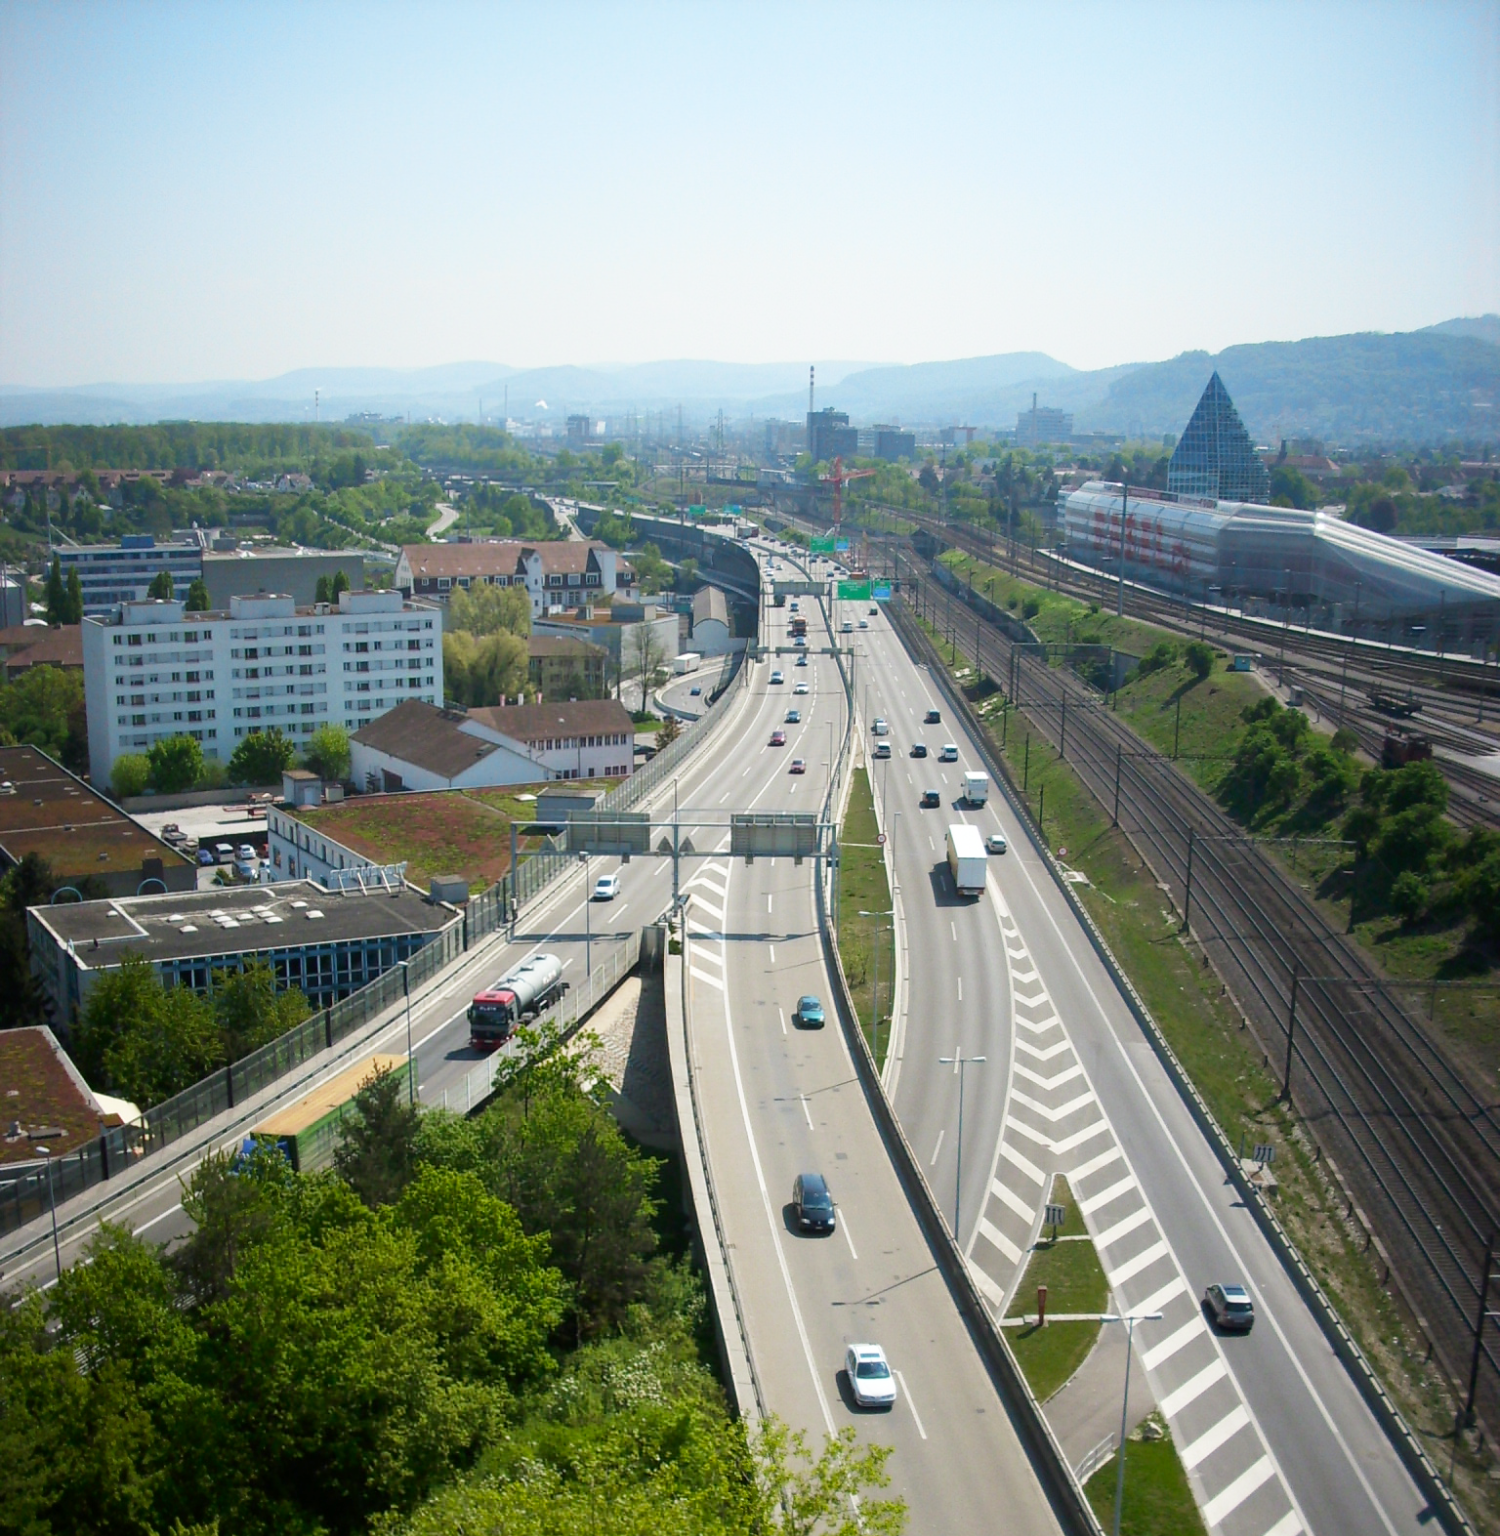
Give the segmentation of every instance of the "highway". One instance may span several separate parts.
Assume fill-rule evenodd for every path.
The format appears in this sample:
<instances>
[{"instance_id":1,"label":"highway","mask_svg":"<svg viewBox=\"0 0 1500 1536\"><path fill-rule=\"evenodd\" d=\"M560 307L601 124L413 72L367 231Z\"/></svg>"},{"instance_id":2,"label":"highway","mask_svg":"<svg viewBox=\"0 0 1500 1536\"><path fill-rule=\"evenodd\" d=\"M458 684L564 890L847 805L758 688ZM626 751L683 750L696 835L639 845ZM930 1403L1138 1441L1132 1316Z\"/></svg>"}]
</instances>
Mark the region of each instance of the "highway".
<instances>
[{"instance_id":1,"label":"highway","mask_svg":"<svg viewBox=\"0 0 1500 1536\"><path fill-rule=\"evenodd\" d=\"M733 1269L746 1312L751 1350L769 1408L818 1444L825 1431L853 1424L861 1436L892 1445L892 1490L909 1501L913 1533L989 1532L1002 1499L1009 1529L1027 1536L1061 1529L899 1184L858 1083L836 1017L813 912L815 865L768 859L732 868L727 856L729 811L752 809L819 810L844 724L844 695L832 657L818 654L804 669L787 657L753 665L716 734L687 764L675 788L680 815L699 852L682 866L689 907L693 1053ZM529 911L514 944L498 940L463 957L413 1002L411 1026L423 1102L440 1104L479 1059L468 1045L464 1010L472 992L539 948L559 953L573 978L585 969L585 917L599 946L655 920L672 900L671 861L639 857L623 870L624 890L616 902L585 904L585 875L564 880ZM187 1230L179 1180L185 1166L166 1170L114 1196L64 1235L63 1262L72 1263L103 1217L167 1243ZM901 1400L889 1415L856 1412L840 1374L844 1347L861 1338L884 1344L897 1377ZM838 1204L839 1230L830 1238L801 1237L789 1229L786 1210L795 1174L812 1168L826 1172ZM6 1283L50 1283L54 1263L49 1244L6 1267ZM821 1031L797 1031L791 1017L804 990L820 995L832 1021ZM398 1016L361 1048L365 1051L404 1049L407 1021ZM785 610L767 609L775 642L786 644ZM668 818L675 798L670 783L656 799L656 815ZM621 866L613 859L590 859L587 880ZM791 737L785 748L768 744L778 726ZM790 775L790 760L805 757L807 773ZM100 1196L97 1188L72 1203L75 1210ZM783 721L792 706L802 710L801 725ZM237 1144L238 1128L219 1144Z\"/></svg>"},{"instance_id":2,"label":"highway","mask_svg":"<svg viewBox=\"0 0 1500 1536\"><path fill-rule=\"evenodd\" d=\"M874 765L885 797L904 934L907 1014L885 1074L897 1111L952 1222L957 1141L957 1079L937 1058L959 1046L988 1060L969 1070L965 1103L960 1243L982 1290L998 1309L1015 1293L1053 1172L1067 1173L1109 1275L1115 1307L1163 1311L1163 1322L1140 1324L1136 1346L1150 1389L1166 1415L1209 1524L1229 1536L1288 1536L1297 1530L1414 1532L1424 1527L1424 1500L1235 1191L1034 848L1016 831L996 790L982 811L957 805L964 769L984 767L930 674L911 660L883 614L859 638L862 711L890 720L893 758ZM958 906L941 862L944 826L952 819L1008 833L1010 852L991 857L988 896ZM1220 1340L1205 1327L1197 1297L1215 1281L1243 1281L1252 1291L1259 1323L1249 1336ZM909 758L912 741L958 744L957 764ZM929 786L943 793L943 809L921 812L917 796ZM931 707L944 711L941 727L921 723ZM1001 972L999 983L979 983L986 964Z\"/></svg>"}]
</instances>

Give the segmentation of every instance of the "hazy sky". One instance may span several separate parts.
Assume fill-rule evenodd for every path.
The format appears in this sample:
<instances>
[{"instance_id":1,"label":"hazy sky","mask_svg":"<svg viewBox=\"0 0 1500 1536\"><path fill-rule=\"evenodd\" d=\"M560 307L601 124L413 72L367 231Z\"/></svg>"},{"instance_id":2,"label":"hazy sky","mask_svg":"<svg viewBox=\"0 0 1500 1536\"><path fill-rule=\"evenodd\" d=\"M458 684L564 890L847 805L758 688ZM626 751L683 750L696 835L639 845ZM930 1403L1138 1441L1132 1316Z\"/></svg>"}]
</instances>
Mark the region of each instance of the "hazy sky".
<instances>
[{"instance_id":1,"label":"hazy sky","mask_svg":"<svg viewBox=\"0 0 1500 1536\"><path fill-rule=\"evenodd\" d=\"M524 366L694 357L749 361L833 356L904 362L1038 348L1079 367L1169 356L1184 349L1364 329L1400 330L1500 307L1500 4L1094 5L641 5L31 4L0 0L0 382L33 384L261 377L299 366L430 364L476 357Z\"/></svg>"}]
</instances>

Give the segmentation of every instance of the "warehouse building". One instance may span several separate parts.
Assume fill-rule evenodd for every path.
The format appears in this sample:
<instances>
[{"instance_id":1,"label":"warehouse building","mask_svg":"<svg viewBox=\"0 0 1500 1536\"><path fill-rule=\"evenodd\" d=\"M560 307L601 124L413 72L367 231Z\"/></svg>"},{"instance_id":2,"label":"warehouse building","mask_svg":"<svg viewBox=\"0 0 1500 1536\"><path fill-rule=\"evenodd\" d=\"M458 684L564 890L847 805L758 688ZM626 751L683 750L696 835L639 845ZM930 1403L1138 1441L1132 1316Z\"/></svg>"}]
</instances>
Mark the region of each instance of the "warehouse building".
<instances>
[{"instance_id":1,"label":"warehouse building","mask_svg":"<svg viewBox=\"0 0 1500 1536\"><path fill-rule=\"evenodd\" d=\"M429 899L401 883L393 870L390 882L373 889L332 891L310 880L29 908L27 922L32 965L61 1020L72 1018L99 977L119 968L127 954L141 954L153 964L164 984L208 992L215 971L242 969L248 962L264 962L274 970L278 988L300 988L314 1007L325 1007L370 983L438 937L458 917L455 909Z\"/></svg>"}]
</instances>

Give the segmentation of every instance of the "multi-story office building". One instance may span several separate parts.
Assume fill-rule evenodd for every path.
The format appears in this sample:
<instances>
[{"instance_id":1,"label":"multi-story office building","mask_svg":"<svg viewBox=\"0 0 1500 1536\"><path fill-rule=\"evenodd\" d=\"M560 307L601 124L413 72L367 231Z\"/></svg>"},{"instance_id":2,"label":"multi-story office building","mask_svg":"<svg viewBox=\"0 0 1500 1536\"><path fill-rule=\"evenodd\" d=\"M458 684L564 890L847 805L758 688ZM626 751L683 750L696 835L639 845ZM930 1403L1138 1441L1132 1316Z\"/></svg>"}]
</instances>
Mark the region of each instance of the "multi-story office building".
<instances>
[{"instance_id":1,"label":"multi-story office building","mask_svg":"<svg viewBox=\"0 0 1500 1536\"><path fill-rule=\"evenodd\" d=\"M829 408L816 411L809 411L807 415L807 450L815 463L828 462L839 456L853 457L859 452L858 430L850 427L848 414Z\"/></svg>"},{"instance_id":2,"label":"multi-story office building","mask_svg":"<svg viewBox=\"0 0 1500 1536\"><path fill-rule=\"evenodd\" d=\"M233 597L228 610L186 614L181 600L125 602L105 617L85 617L82 631L91 777L104 784L118 755L147 751L158 740L185 733L202 742L205 757L226 760L244 735L276 725L301 746L320 725L333 722L352 730L410 697L439 705L443 698L441 609L404 600L396 591L342 592L337 608L327 603L298 607L290 596Z\"/></svg>"},{"instance_id":3,"label":"multi-story office building","mask_svg":"<svg viewBox=\"0 0 1500 1536\"><path fill-rule=\"evenodd\" d=\"M1175 493L1224 501L1265 504L1269 501L1269 476L1216 370L1212 375L1168 464L1168 489Z\"/></svg>"},{"instance_id":4,"label":"multi-story office building","mask_svg":"<svg viewBox=\"0 0 1500 1536\"><path fill-rule=\"evenodd\" d=\"M877 424L873 430L873 456L892 463L903 459L914 460L916 456L916 440L914 432L906 431L894 426Z\"/></svg>"},{"instance_id":5,"label":"multi-story office building","mask_svg":"<svg viewBox=\"0 0 1500 1536\"><path fill-rule=\"evenodd\" d=\"M1073 415L1058 408L1039 407L1034 393L1032 406L1029 410L1018 413L1015 439L1018 446L1033 448L1046 443L1064 443L1071 437L1073 428Z\"/></svg>"},{"instance_id":6,"label":"multi-story office building","mask_svg":"<svg viewBox=\"0 0 1500 1536\"><path fill-rule=\"evenodd\" d=\"M172 574L175 597L185 600L192 582L201 576L203 551L200 542L159 542L151 535L125 535L117 545L58 546L53 552L59 561L65 581L70 568L77 568L85 616L104 615L123 602L145 601L151 582L165 569Z\"/></svg>"}]
</instances>

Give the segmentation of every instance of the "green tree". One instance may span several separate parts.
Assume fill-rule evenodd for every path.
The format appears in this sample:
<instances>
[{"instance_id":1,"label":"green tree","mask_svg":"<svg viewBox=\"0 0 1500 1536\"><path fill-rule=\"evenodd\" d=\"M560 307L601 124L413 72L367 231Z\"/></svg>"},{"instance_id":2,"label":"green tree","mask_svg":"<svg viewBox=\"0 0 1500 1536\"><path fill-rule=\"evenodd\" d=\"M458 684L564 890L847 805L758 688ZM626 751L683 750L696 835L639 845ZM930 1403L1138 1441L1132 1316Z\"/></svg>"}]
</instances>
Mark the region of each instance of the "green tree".
<instances>
[{"instance_id":1,"label":"green tree","mask_svg":"<svg viewBox=\"0 0 1500 1536\"><path fill-rule=\"evenodd\" d=\"M345 570L341 567L334 575L330 589L330 602L337 603L341 594L350 590L350 580Z\"/></svg>"},{"instance_id":2,"label":"green tree","mask_svg":"<svg viewBox=\"0 0 1500 1536\"><path fill-rule=\"evenodd\" d=\"M309 767L325 781L343 781L349 777L351 762L351 752L348 732L338 724L327 723L316 730L309 739L305 755Z\"/></svg>"},{"instance_id":3,"label":"green tree","mask_svg":"<svg viewBox=\"0 0 1500 1536\"><path fill-rule=\"evenodd\" d=\"M334 1153L334 1167L366 1205L373 1208L394 1203L410 1180L415 1169L415 1146L421 1113L410 1101L410 1090L406 1074L379 1069L356 1095L354 1111L342 1123L340 1142Z\"/></svg>"},{"instance_id":4,"label":"green tree","mask_svg":"<svg viewBox=\"0 0 1500 1536\"><path fill-rule=\"evenodd\" d=\"M47 580L45 601L47 621L51 625L57 626L68 622L68 602L61 568L60 557L54 556Z\"/></svg>"},{"instance_id":5,"label":"green tree","mask_svg":"<svg viewBox=\"0 0 1500 1536\"><path fill-rule=\"evenodd\" d=\"M277 727L273 726L263 730L251 732L236 745L228 765L229 776L234 783L248 785L280 784L282 772L291 766L295 757L295 744Z\"/></svg>"},{"instance_id":6,"label":"green tree","mask_svg":"<svg viewBox=\"0 0 1500 1536\"><path fill-rule=\"evenodd\" d=\"M206 584L200 576L191 582L185 604L185 612L206 612L211 609L212 600Z\"/></svg>"},{"instance_id":7,"label":"green tree","mask_svg":"<svg viewBox=\"0 0 1500 1536\"><path fill-rule=\"evenodd\" d=\"M466 588L458 588L451 594L448 631L463 630L478 637L503 632L525 639L531 632L531 600L524 586L505 586L480 582Z\"/></svg>"},{"instance_id":8,"label":"green tree","mask_svg":"<svg viewBox=\"0 0 1500 1536\"><path fill-rule=\"evenodd\" d=\"M168 600L173 598L175 594L174 579L171 570L164 568L154 577L149 585L147 595L149 599Z\"/></svg>"},{"instance_id":9,"label":"green tree","mask_svg":"<svg viewBox=\"0 0 1500 1536\"><path fill-rule=\"evenodd\" d=\"M265 962L252 962L239 969L226 969L215 972L212 1005L225 1059L232 1062L289 1031L313 1012L304 994L295 987L278 992L274 972Z\"/></svg>"},{"instance_id":10,"label":"green tree","mask_svg":"<svg viewBox=\"0 0 1500 1536\"><path fill-rule=\"evenodd\" d=\"M145 793L149 785L151 773L151 762L145 754L127 753L117 757L111 769L111 786L117 799L122 800Z\"/></svg>"},{"instance_id":11,"label":"green tree","mask_svg":"<svg viewBox=\"0 0 1500 1536\"><path fill-rule=\"evenodd\" d=\"M333 599L330 578L324 573L318 577L315 589L314 602L319 603L331 603Z\"/></svg>"},{"instance_id":12,"label":"green tree","mask_svg":"<svg viewBox=\"0 0 1500 1536\"><path fill-rule=\"evenodd\" d=\"M88 762L87 727L82 670L40 666L28 669L9 684L0 684L0 729L9 742L34 744L74 772L86 770Z\"/></svg>"},{"instance_id":13,"label":"green tree","mask_svg":"<svg viewBox=\"0 0 1500 1536\"><path fill-rule=\"evenodd\" d=\"M29 852L0 879L0 1029L48 1022L48 1002L40 980L31 969L26 922L26 908L47 903L59 883L49 865L36 852Z\"/></svg>"},{"instance_id":14,"label":"green tree","mask_svg":"<svg viewBox=\"0 0 1500 1536\"><path fill-rule=\"evenodd\" d=\"M478 637L462 629L449 631L443 638L445 686L448 697L470 707L496 706L503 698L516 698L526 689L529 678L529 653L526 641L504 630Z\"/></svg>"},{"instance_id":15,"label":"green tree","mask_svg":"<svg viewBox=\"0 0 1500 1536\"><path fill-rule=\"evenodd\" d=\"M64 622L70 624L80 624L83 617L83 599L77 565L69 567L66 586L64 610L65 614Z\"/></svg>"},{"instance_id":16,"label":"green tree","mask_svg":"<svg viewBox=\"0 0 1500 1536\"><path fill-rule=\"evenodd\" d=\"M1409 869L1402 872L1392 883L1389 898L1390 909L1407 924L1415 922L1426 908L1430 897L1429 885L1414 871Z\"/></svg>"},{"instance_id":17,"label":"green tree","mask_svg":"<svg viewBox=\"0 0 1500 1536\"><path fill-rule=\"evenodd\" d=\"M1213 648L1202 641L1195 641L1188 644L1184 651L1184 661L1197 680L1203 681L1211 674L1214 660Z\"/></svg>"},{"instance_id":18,"label":"green tree","mask_svg":"<svg viewBox=\"0 0 1500 1536\"><path fill-rule=\"evenodd\" d=\"M148 751L153 786L159 793L170 794L186 791L197 781L203 770L203 754L199 744L192 736L178 735L154 742Z\"/></svg>"}]
</instances>

